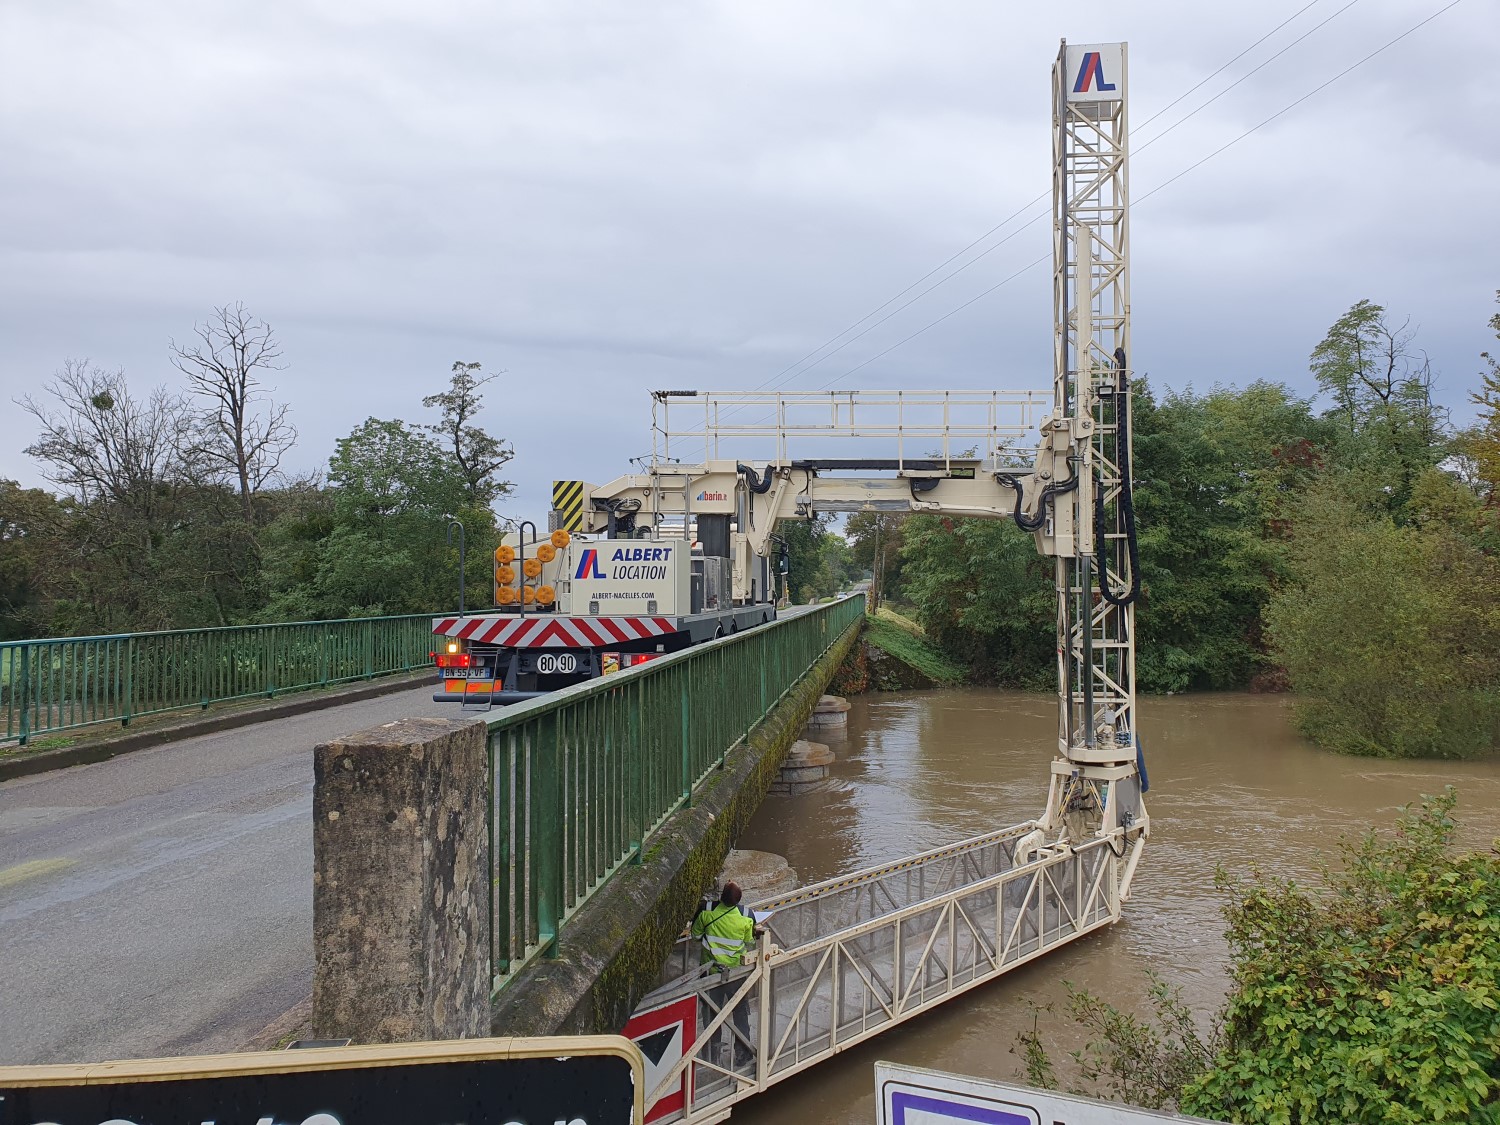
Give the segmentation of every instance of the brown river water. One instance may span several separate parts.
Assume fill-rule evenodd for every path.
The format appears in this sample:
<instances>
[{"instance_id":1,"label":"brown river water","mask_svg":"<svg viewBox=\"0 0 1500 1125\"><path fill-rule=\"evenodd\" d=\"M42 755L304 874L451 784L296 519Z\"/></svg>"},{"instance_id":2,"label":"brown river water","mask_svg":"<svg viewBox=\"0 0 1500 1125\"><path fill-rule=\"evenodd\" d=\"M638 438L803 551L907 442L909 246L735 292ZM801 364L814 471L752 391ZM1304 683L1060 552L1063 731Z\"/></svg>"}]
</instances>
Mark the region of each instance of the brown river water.
<instances>
[{"instance_id":1,"label":"brown river water","mask_svg":"<svg viewBox=\"0 0 1500 1125\"><path fill-rule=\"evenodd\" d=\"M1288 698L1242 694L1206 694L1142 700L1139 720L1152 789L1147 797L1153 830L1121 922L956 999L788 1081L734 1110L739 1125L792 1121L814 1125L869 1124L875 1114L872 1063L880 1059L1009 1081L1020 1079L1020 1059L1011 1050L1018 1032L1031 1024L1028 1000L1061 1008L1071 981L1127 1009L1145 1012L1148 968L1181 989L1184 1000L1206 1021L1221 1005L1228 982L1215 870L1245 871L1252 864L1298 880L1315 880L1319 863L1336 859L1339 838L1392 825L1400 807L1451 783L1459 790L1458 817L1466 844L1483 846L1500 833L1500 761L1456 763L1355 759L1320 751L1290 726ZM1041 812L1056 724L1053 697L974 688L856 696L844 738L825 739L839 756L826 789L795 797L768 797L737 846L783 854L806 884L1033 818ZM1061 1014L1041 1019L1060 1055L1082 1043Z\"/></svg>"}]
</instances>

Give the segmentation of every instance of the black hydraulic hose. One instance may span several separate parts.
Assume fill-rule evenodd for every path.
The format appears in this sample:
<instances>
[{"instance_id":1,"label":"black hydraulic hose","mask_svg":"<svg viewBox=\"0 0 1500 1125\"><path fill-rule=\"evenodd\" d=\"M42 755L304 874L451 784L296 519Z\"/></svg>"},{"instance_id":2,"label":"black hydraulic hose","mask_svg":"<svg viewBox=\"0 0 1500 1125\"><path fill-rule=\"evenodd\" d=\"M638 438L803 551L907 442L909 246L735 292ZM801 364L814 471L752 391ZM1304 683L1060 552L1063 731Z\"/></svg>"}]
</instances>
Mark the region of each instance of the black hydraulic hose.
<instances>
[{"instance_id":1,"label":"black hydraulic hose","mask_svg":"<svg viewBox=\"0 0 1500 1125\"><path fill-rule=\"evenodd\" d=\"M1056 497L1074 491L1078 486L1078 474L1072 466L1070 457L1070 467L1072 473L1066 482L1048 484L1043 488L1038 502L1036 515L1032 517L1025 516L1022 510L1024 497L1022 484L1015 475L1004 473L995 473L996 482L1012 488L1015 493L1015 503L1013 513L1013 520L1020 529L1029 532L1039 531L1045 525L1047 504Z\"/></svg>"},{"instance_id":2,"label":"black hydraulic hose","mask_svg":"<svg viewBox=\"0 0 1500 1125\"><path fill-rule=\"evenodd\" d=\"M1107 549L1105 508L1102 489L1096 479L1095 496L1095 528L1096 550L1100 563L1098 570L1098 589L1104 601L1115 607L1128 606L1138 599L1141 587L1138 542L1133 500L1131 437L1128 420L1128 387L1126 371L1126 356L1123 348L1117 348L1115 354L1118 378L1115 390L1115 457L1120 476L1119 508L1124 527L1131 584L1125 593L1117 594L1109 586L1105 562Z\"/></svg>"},{"instance_id":3,"label":"black hydraulic hose","mask_svg":"<svg viewBox=\"0 0 1500 1125\"><path fill-rule=\"evenodd\" d=\"M753 467L737 463L737 471L746 478L746 485L752 493L759 495L769 491L773 482L774 474L774 467L768 464L765 468L762 476L758 477Z\"/></svg>"}]
</instances>

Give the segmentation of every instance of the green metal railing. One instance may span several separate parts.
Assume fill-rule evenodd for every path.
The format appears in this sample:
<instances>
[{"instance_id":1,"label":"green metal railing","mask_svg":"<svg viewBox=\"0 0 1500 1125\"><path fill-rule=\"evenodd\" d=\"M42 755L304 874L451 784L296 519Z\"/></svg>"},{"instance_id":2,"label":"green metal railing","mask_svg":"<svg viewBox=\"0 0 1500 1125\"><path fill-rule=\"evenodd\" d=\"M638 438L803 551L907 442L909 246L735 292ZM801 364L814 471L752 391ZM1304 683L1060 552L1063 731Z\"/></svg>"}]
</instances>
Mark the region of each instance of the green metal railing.
<instances>
[{"instance_id":1,"label":"green metal railing","mask_svg":"<svg viewBox=\"0 0 1500 1125\"><path fill-rule=\"evenodd\" d=\"M640 861L653 833L675 810L690 805L698 785L841 637L864 618L865 597L857 595L512 707L488 723L492 808L492 964L498 989L525 963L552 947L562 926L622 864Z\"/></svg>"},{"instance_id":2,"label":"green metal railing","mask_svg":"<svg viewBox=\"0 0 1500 1125\"><path fill-rule=\"evenodd\" d=\"M430 666L433 614L6 642L0 644L0 709L4 716L4 737L24 744L37 735L106 722L129 724L132 718L165 711L204 708L216 702L256 697L368 678Z\"/></svg>"}]
</instances>

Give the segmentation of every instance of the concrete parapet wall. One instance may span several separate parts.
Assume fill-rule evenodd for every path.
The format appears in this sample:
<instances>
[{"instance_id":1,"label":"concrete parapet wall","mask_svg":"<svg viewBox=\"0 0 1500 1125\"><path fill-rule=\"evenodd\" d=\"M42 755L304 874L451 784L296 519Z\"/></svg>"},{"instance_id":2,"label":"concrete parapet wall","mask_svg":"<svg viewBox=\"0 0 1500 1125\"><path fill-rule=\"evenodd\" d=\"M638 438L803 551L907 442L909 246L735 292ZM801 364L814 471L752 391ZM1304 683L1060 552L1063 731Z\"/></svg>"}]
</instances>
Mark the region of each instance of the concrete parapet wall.
<instances>
[{"instance_id":1,"label":"concrete parapet wall","mask_svg":"<svg viewBox=\"0 0 1500 1125\"><path fill-rule=\"evenodd\" d=\"M857 638L858 628L851 628L727 758L724 765L696 791L693 806L679 811L651 838L643 863L625 868L608 881L563 928L556 958L532 963L495 998L490 1031L496 1035L582 1034L617 1031L625 1024L637 1001L657 984L663 962L721 867L730 848L775 780L784 755L796 740L824 690Z\"/></svg>"},{"instance_id":2,"label":"concrete parapet wall","mask_svg":"<svg viewBox=\"0 0 1500 1125\"><path fill-rule=\"evenodd\" d=\"M484 1036L489 1031L489 872L487 754L484 723L478 720L406 719L317 746L314 757L314 937L316 962L313 999L314 1035L319 1038L351 1038L360 1043L420 1041Z\"/></svg>"}]
</instances>

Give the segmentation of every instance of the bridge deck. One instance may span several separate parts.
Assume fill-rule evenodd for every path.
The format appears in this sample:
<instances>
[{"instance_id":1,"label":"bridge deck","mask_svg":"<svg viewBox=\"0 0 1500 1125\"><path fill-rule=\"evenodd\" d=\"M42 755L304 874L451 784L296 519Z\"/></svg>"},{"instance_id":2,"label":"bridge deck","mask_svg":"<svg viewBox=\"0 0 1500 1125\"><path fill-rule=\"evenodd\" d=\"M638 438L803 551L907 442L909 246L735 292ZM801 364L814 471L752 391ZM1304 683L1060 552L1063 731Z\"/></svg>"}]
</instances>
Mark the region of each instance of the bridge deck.
<instances>
[{"instance_id":1,"label":"bridge deck","mask_svg":"<svg viewBox=\"0 0 1500 1125\"><path fill-rule=\"evenodd\" d=\"M1102 838L1076 847L1044 848L1017 865L1017 846L1036 826L1026 823L806 888L756 905L757 912L772 912L754 964L726 977L701 975L697 942L679 940L665 971L666 982L643 1000L626 1031L648 1048L647 1122L713 1122L727 1118L734 1103L1061 945L1118 920L1123 885L1145 841L1140 837L1128 849L1117 839ZM736 1030L730 1013L742 1003L747 1011L748 1041ZM673 1020L682 1023L681 1052L670 1049Z\"/></svg>"}]
</instances>

